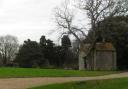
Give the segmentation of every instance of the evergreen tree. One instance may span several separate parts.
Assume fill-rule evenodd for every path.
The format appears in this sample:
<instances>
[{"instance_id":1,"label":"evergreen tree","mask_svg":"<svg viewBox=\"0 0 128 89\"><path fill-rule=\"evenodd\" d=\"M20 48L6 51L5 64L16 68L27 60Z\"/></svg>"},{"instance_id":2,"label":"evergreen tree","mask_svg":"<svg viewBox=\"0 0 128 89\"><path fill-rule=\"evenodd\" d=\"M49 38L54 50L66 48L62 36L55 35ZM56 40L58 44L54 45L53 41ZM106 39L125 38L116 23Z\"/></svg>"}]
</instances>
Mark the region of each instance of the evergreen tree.
<instances>
[{"instance_id":1,"label":"evergreen tree","mask_svg":"<svg viewBox=\"0 0 128 89\"><path fill-rule=\"evenodd\" d=\"M41 36L40 41L40 45L42 46L46 46L46 40L45 36Z\"/></svg>"},{"instance_id":2,"label":"evergreen tree","mask_svg":"<svg viewBox=\"0 0 128 89\"><path fill-rule=\"evenodd\" d=\"M49 66L49 65L53 65L54 59L53 61L54 57L53 53L54 49L53 51L54 45L53 40L52 42L49 38L48 40L44 37L46 36L42 36L40 39L40 47L41 51L44 56L46 65Z\"/></svg>"},{"instance_id":3,"label":"evergreen tree","mask_svg":"<svg viewBox=\"0 0 128 89\"><path fill-rule=\"evenodd\" d=\"M46 39L46 46L45 50L46 50L44 54L45 54L46 59L48 59L50 65L54 65L54 60L55 62L54 58L54 54L53 56L54 52L54 44L52 40L48 39L47 41Z\"/></svg>"},{"instance_id":4,"label":"evergreen tree","mask_svg":"<svg viewBox=\"0 0 128 89\"><path fill-rule=\"evenodd\" d=\"M101 22L97 23L97 27L96 30L97 28L96 34L98 38L97 41L100 42L98 41L102 42L104 40L106 42L112 42L114 45L116 49L117 53L117 65L119 69L128 69L128 49L127 51L128 47L128 16L115 16L117 17L109 18L104 19L106 20L100 21ZM92 32L91 30L90 33L88 35L87 39L84 41L87 41L85 42L90 41Z\"/></svg>"},{"instance_id":5,"label":"evergreen tree","mask_svg":"<svg viewBox=\"0 0 128 89\"><path fill-rule=\"evenodd\" d=\"M62 57L63 55L62 60L63 60L62 63L63 61L63 66L66 67L67 67L68 64L69 66L70 62L74 61L71 59L73 58L71 50L68 48L71 47L71 42L68 36L69 35L64 35L61 40L62 48Z\"/></svg>"},{"instance_id":6,"label":"evergreen tree","mask_svg":"<svg viewBox=\"0 0 128 89\"><path fill-rule=\"evenodd\" d=\"M61 42L62 46L67 48L71 47L71 42L68 36L69 35L65 35L62 37L62 41Z\"/></svg>"},{"instance_id":7,"label":"evergreen tree","mask_svg":"<svg viewBox=\"0 0 128 89\"><path fill-rule=\"evenodd\" d=\"M20 67L26 67L30 68L31 67L42 66L43 65L44 57L43 59L43 54L41 52L40 47L36 41L32 41L28 39L26 42L25 40L23 46L20 47L19 52L16 57L15 62L19 64Z\"/></svg>"}]
</instances>

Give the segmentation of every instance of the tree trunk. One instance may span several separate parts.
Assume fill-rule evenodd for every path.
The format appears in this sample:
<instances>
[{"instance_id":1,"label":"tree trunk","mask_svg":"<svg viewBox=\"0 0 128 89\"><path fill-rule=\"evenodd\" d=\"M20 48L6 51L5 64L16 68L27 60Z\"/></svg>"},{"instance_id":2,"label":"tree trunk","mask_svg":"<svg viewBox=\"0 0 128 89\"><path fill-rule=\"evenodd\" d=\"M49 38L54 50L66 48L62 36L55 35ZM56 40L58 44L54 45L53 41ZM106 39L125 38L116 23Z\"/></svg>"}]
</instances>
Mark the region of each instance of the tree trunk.
<instances>
[{"instance_id":1,"label":"tree trunk","mask_svg":"<svg viewBox=\"0 0 128 89\"><path fill-rule=\"evenodd\" d=\"M85 62L84 58L85 56L85 52L83 51L84 49L83 45L84 47L84 43L81 43L80 45L78 55L79 53L78 57L79 55L78 63L79 61L79 70L85 70Z\"/></svg>"},{"instance_id":2,"label":"tree trunk","mask_svg":"<svg viewBox=\"0 0 128 89\"><path fill-rule=\"evenodd\" d=\"M85 70L85 61L83 55L85 53L79 52L79 70Z\"/></svg>"}]
</instances>

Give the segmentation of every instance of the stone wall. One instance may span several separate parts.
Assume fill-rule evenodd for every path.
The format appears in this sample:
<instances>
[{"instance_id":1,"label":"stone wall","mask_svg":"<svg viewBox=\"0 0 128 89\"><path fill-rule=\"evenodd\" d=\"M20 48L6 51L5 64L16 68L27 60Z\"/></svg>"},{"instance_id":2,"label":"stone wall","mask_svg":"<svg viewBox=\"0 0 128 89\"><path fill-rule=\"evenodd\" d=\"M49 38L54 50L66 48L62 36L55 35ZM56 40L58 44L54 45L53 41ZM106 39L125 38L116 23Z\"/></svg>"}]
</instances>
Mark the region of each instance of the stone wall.
<instances>
[{"instance_id":1,"label":"stone wall","mask_svg":"<svg viewBox=\"0 0 128 89\"><path fill-rule=\"evenodd\" d=\"M79 54L79 69L82 70L86 69L89 70L115 70L116 68L116 51L112 44L110 43L97 43L95 46L94 51L93 49L89 56L87 58L83 58L86 56L86 52L87 52L90 45L91 44L86 44L81 46Z\"/></svg>"},{"instance_id":2,"label":"stone wall","mask_svg":"<svg viewBox=\"0 0 128 89\"><path fill-rule=\"evenodd\" d=\"M115 57L114 56L114 52L112 51L97 51L96 54L96 67L95 65L96 68L94 69L99 70L113 70L115 68L114 65L115 60L114 62Z\"/></svg>"}]
</instances>

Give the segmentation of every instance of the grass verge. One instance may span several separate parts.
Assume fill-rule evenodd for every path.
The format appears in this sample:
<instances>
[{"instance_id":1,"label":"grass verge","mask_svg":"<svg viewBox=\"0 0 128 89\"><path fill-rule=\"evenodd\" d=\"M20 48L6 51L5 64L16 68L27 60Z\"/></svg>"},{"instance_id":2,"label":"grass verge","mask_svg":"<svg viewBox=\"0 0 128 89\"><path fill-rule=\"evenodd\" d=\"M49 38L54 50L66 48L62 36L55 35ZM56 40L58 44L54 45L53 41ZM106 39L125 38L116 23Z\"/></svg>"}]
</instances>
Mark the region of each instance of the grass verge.
<instances>
[{"instance_id":1,"label":"grass verge","mask_svg":"<svg viewBox=\"0 0 128 89\"><path fill-rule=\"evenodd\" d=\"M26 68L0 68L0 78L16 78L31 77L80 77L95 76L107 75L109 74L118 73L120 72L114 71L85 71L69 70L53 69L42 69Z\"/></svg>"},{"instance_id":2,"label":"grass verge","mask_svg":"<svg viewBox=\"0 0 128 89\"><path fill-rule=\"evenodd\" d=\"M80 82L70 83L60 84L56 84L44 86L37 87L33 88L28 88L31 89L128 89L128 78L123 78L119 79L115 79L103 80L94 80L96 81L92 80L94 81Z\"/></svg>"}]
</instances>

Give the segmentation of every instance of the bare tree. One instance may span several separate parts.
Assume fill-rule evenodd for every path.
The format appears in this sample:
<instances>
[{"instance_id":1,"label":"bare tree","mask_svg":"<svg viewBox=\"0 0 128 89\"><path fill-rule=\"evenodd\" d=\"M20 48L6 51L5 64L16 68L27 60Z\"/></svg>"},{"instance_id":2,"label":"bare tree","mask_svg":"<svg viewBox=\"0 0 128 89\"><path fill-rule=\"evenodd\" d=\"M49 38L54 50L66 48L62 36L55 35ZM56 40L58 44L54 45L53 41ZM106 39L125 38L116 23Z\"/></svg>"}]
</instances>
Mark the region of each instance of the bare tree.
<instances>
[{"instance_id":1,"label":"bare tree","mask_svg":"<svg viewBox=\"0 0 128 89\"><path fill-rule=\"evenodd\" d=\"M18 50L19 45L18 42L17 38L13 36L9 35L5 36L1 36L0 39L0 52L2 57L2 61L4 65L5 65L11 62L12 60L13 62L13 58L14 59L16 54Z\"/></svg>"},{"instance_id":2,"label":"bare tree","mask_svg":"<svg viewBox=\"0 0 128 89\"><path fill-rule=\"evenodd\" d=\"M61 35L68 34L69 35L73 35L79 42L80 44L82 41L78 35L77 33L81 33L85 38L86 36L86 35L84 31L82 30L86 28L80 28L72 23L74 23L75 16L74 18L74 16L73 11L68 8L69 6L70 5L67 3L71 3L69 1L65 1L62 5L62 7L57 7L55 10L55 20L57 24L58 29L62 31Z\"/></svg>"},{"instance_id":3,"label":"bare tree","mask_svg":"<svg viewBox=\"0 0 128 89\"><path fill-rule=\"evenodd\" d=\"M57 25L58 29L64 32L61 33L61 35L67 34L69 35L73 35L79 43L79 44L83 44L83 41L82 40L77 33L81 33L84 38L86 38L86 35L84 31L82 31L86 29L84 28L80 28L72 23L75 23L73 22L75 18L73 13L68 7L69 4L65 0L65 3L63 3L62 8L58 7L59 8L56 8L55 14L55 18ZM79 69L83 69L84 68L80 66L84 65L84 61L82 58L82 61L79 57Z\"/></svg>"},{"instance_id":4,"label":"bare tree","mask_svg":"<svg viewBox=\"0 0 128 89\"><path fill-rule=\"evenodd\" d=\"M86 58L88 56L95 45L97 37L96 34L97 23L100 21L105 19L105 18L121 15L126 15L128 10L127 5L126 5L128 1L126 0L78 0L78 4L80 9L86 12L89 19L90 19L91 29L92 31L93 29L93 33L92 37L93 36L90 44L91 44L88 49L89 50L85 52L87 53L82 53L82 55L84 54ZM57 8L56 11L55 16L57 25L59 28L60 29L64 31L62 34L62 35L65 34L70 34L74 35L74 37L78 40L82 47L83 43L84 44L83 42L77 34L77 32L81 32L84 37L86 38L86 33L85 35L86 29L80 28L78 27L80 26L77 26L73 25L74 17L75 17L71 12L68 7L68 5L69 4L65 3L62 8ZM80 70L84 69L84 60L81 56L80 54L79 57L79 68Z\"/></svg>"},{"instance_id":5,"label":"bare tree","mask_svg":"<svg viewBox=\"0 0 128 89\"><path fill-rule=\"evenodd\" d=\"M128 1L126 0L77 0L79 1L79 5L80 9L81 9L85 11L86 11L87 15L90 20L91 28L92 32L93 32L91 41L90 45L88 49L88 51L86 51L85 58L89 55L95 45L96 41L98 37L97 38L96 32L98 28L97 24L99 24L97 23L107 18L112 18L110 17L118 16L127 15L128 9L127 5ZM81 70L84 66L83 64L83 67L80 67Z\"/></svg>"},{"instance_id":6,"label":"bare tree","mask_svg":"<svg viewBox=\"0 0 128 89\"><path fill-rule=\"evenodd\" d=\"M79 0L79 5L80 9L81 9L87 12L87 15L90 20L91 26L91 28L94 30L95 29L98 22L105 19L105 18L110 17L111 17L119 15L119 16L122 15L126 15L128 10L127 6L126 6L128 1L124 0Z\"/></svg>"}]
</instances>

